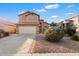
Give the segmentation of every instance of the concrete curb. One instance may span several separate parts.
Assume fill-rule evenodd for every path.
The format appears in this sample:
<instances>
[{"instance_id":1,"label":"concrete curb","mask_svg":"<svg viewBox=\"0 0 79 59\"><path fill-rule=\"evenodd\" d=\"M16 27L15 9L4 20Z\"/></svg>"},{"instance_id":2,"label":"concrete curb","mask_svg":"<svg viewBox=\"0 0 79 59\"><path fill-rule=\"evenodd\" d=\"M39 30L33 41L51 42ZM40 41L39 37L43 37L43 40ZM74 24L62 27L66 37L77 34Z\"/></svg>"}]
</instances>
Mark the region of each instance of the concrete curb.
<instances>
[{"instance_id":1,"label":"concrete curb","mask_svg":"<svg viewBox=\"0 0 79 59\"><path fill-rule=\"evenodd\" d=\"M79 56L79 53L34 53L30 54L32 53L29 53L25 54L19 54L14 56Z\"/></svg>"}]
</instances>

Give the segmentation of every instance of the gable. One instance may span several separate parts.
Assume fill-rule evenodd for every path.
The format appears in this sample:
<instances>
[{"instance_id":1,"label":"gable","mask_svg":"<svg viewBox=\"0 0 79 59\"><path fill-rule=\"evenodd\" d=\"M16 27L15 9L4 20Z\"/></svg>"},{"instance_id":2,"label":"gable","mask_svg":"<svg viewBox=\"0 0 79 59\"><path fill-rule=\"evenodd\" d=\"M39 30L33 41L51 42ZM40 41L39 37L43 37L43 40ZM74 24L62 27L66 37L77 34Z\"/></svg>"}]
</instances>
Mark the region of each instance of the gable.
<instances>
[{"instance_id":1,"label":"gable","mask_svg":"<svg viewBox=\"0 0 79 59\"><path fill-rule=\"evenodd\" d=\"M34 24L35 24L39 23L40 19L40 16L34 13L29 13L27 14L28 13L21 15L19 19L20 19L19 23L22 24L31 24L29 23Z\"/></svg>"},{"instance_id":2,"label":"gable","mask_svg":"<svg viewBox=\"0 0 79 59\"><path fill-rule=\"evenodd\" d=\"M23 16L24 15L29 16L27 15L33 14L39 16L38 14L31 12L26 12L18 15L19 16Z\"/></svg>"}]
</instances>

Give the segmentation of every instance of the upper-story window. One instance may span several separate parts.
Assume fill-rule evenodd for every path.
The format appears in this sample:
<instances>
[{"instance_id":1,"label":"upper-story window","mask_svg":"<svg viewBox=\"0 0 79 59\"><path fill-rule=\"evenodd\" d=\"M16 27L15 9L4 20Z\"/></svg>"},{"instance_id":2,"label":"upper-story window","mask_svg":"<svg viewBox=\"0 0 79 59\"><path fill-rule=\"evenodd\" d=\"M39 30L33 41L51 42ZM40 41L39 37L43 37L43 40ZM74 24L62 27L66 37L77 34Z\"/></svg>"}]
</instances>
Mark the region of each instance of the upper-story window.
<instances>
[{"instance_id":1,"label":"upper-story window","mask_svg":"<svg viewBox=\"0 0 79 59\"><path fill-rule=\"evenodd\" d=\"M38 19L38 16L34 17L37 19Z\"/></svg>"},{"instance_id":2,"label":"upper-story window","mask_svg":"<svg viewBox=\"0 0 79 59\"><path fill-rule=\"evenodd\" d=\"M33 20L37 20L38 18L38 16L36 15L34 15L30 18Z\"/></svg>"},{"instance_id":3,"label":"upper-story window","mask_svg":"<svg viewBox=\"0 0 79 59\"><path fill-rule=\"evenodd\" d=\"M32 20L36 19L35 16L32 16L31 18Z\"/></svg>"},{"instance_id":4,"label":"upper-story window","mask_svg":"<svg viewBox=\"0 0 79 59\"><path fill-rule=\"evenodd\" d=\"M25 21L28 22L30 20L37 20L38 18L38 16L33 14L34 15L29 15L25 17Z\"/></svg>"},{"instance_id":5,"label":"upper-story window","mask_svg":"<svg viewBox=\"0 0 79 59\"><path fill-rule=\"evenodd\" d=\"M27 15L25 19L26 19L26 22L29 21L29 17Z\"/></svg>"}]
</instances>

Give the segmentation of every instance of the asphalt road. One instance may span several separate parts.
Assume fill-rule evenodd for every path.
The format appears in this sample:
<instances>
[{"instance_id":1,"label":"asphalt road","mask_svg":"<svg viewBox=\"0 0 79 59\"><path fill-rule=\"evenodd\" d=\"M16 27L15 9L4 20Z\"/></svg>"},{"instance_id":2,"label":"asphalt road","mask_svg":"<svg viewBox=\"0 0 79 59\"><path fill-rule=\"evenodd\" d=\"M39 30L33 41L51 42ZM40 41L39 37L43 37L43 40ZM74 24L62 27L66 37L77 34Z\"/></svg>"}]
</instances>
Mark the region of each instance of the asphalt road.
<instances>
[{"instance_id":1,"label":"asphalt road","mask_svg":"<svg viewBox=\"0 0 79 59\"><path fill-rule=\"evenodd\" d=\"M31 48L33 44L34 39L33 41L34 37L35 39L35 35L31 34L20 34L16 35L13 35L8 37L2 38L0 38L0 55L6 56L9 55L16 55L27 54Z\"/></svg>"}]
</instances>

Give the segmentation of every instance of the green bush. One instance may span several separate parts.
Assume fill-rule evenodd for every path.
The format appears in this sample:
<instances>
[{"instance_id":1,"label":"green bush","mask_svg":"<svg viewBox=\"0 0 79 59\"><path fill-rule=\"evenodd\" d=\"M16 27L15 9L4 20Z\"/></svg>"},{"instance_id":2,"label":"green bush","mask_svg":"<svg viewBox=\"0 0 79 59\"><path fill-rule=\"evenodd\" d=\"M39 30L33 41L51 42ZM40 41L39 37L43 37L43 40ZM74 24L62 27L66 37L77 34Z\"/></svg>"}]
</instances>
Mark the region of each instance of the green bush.
<instances>
[{"instance_id":1,"label":"green bush","mask_svg":"<svg viewBox=\"0 0 79 59\"><path fill-rule=\"evenodd\" d=\"M79 36L75 35L73 35L71 39L77 41L79 41Z\"/></svg>"},{"instance_id":2,"label":"green bush","mask_svg":"<svg viewBox=\"0 0 79 59\"><path fill-rule=\"evenodd\" d=\"M63 32L62 30L56 29L58 30L50 28L46 30L45 33L45 38L47 41L54 42L59 42L61 38L62 38L64 33Z\"/></svg>"},{"instance_id":3,"label":"green bush","mask_svg":"<svg viewBox=\"0 0 79 59\"><path fill-rule=\"evenodd\" d=\"M77 32L73 29L63 29L65 34L69 34L67 35L72 36Z\"/></svg>"}]
</instances>

